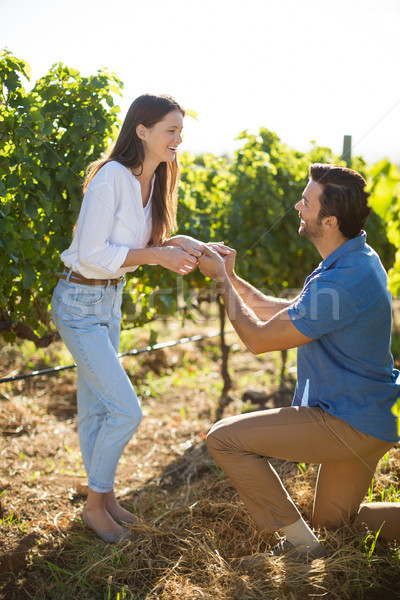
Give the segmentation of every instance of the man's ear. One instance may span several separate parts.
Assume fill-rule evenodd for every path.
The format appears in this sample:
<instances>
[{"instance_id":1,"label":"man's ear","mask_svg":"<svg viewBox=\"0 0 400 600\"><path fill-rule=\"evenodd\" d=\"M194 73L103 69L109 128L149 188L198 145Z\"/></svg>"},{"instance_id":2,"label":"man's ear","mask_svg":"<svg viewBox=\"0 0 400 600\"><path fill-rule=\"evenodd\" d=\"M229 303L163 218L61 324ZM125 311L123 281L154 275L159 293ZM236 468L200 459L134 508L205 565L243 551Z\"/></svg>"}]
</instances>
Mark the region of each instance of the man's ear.
<instances>
[{"instance_id":1,"label":"man's ear","mask_svg":"<svg viewBox=\"0 0 400 600\"><path fill-rule=\"evenodd\" d=\"M336 216L328 216L323 219L323 224L329 229L333 229L338 227L338 223L337 218Z\"/></svg>"},{"instance_id":2,"label":"man's ear","mask_svg":"<svg viewBox=\"0 0 400 600\"><path fill-rule=\"evenodd\" d=\"M136 132L138 137L143 141L146 139L146 128L143 124L139 124L136 128Z\"/></svg>"}]
</instances>

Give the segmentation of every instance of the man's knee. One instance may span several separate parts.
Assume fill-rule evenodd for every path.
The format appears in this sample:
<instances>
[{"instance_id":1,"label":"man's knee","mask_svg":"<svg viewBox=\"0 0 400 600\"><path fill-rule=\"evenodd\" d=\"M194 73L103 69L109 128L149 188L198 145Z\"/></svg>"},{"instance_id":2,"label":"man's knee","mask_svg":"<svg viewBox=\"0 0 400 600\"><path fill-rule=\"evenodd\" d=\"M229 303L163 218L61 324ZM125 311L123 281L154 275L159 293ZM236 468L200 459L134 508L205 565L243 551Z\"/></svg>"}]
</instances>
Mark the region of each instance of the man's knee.
<instances>
[{"instance_id":1,"label":"man's knee","mask_svg":"<svg viewBox=\"0 0 400 600\"><path fill-rule=\"evenodd\" d=\"M207 447L211 455L216 454L222 450L226 447L226 440L225 442L226 434L226 424L227 419L223 419L212 426L212 427L207 435L206 441Z\"/></svg>"},{"instance_id":2,"label":"man's knee","mask_svg":"<svg viewBox=\"0 0 400 600\"><path fill-rule=\"evenodd\" d=\"M400 540L400 503L380 502L361 504L360 508L356 516L352 525L355 531L364 531L366 528L375 533L379 532L380 537L391 540Z\"/></svg>"}]
</instances>

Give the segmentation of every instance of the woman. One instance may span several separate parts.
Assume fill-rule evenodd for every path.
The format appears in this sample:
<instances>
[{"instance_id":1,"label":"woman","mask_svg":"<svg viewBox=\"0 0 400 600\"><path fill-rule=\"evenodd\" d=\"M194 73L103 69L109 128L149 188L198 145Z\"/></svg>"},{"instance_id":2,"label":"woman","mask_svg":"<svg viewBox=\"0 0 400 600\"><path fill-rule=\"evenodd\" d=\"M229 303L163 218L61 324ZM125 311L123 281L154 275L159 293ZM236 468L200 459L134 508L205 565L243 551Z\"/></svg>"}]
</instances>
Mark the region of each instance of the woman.
<instances>
[{"instance_id":1,"label":"woman","mask_svg":"<svg viewBox=\"0 0 400 600\"><path fill-rule=\"evenodd\" d=\"M61 256L65 269L55 289L52 302L52 312L56 326L77 364L78 428L82 457L87 474L89 491L82 518L105 542L114 542L126 531L119 523L132 521L132 514L118 504L114 491L114 478L119 459L125 446L140 424L142 413L135 391L118 358L121 312L121 300L125 273L134 271L139 265L157 264L184 276L193 270L201 253L202 244L187 236L169 237L176 224L177 191L179 172L176 155L182 141L181 134L185 112L172 97L145 94L136 99L129 109L114 147L108 157L90 165L84 187L84 198L71 245Z\"/></svg>"}]
</instances>

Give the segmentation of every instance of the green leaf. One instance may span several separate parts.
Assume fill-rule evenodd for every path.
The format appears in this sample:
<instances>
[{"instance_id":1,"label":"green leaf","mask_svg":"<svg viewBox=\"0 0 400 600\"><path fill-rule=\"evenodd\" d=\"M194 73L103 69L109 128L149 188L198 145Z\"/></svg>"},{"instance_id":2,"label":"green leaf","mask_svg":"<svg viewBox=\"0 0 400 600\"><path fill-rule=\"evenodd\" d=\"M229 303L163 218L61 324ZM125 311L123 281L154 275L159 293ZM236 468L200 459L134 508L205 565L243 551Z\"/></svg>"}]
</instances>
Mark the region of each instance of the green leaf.
<instances>
[{"instance_id":1,"label":"green leaf","mask_svg":"<svg viewBox=\"0 0 400 600\"><path fill-rule=\"evenodd\" d=\"M37 174L38 179L45 185L48 191L52 188L52 184L51 178L49 172L44 170L40 170Z\"/></svg>"},{"instance_id":2,"label":"green leaf","mask_svg":"<svg viewBox=\"0 0 400 600\"><path fill-rule=\"evenodd\" d=\"M25 264L23 274L22 272L22 277L23 285L24 289L28 289L32 287L36 280L36 275L35 271L31 265L27 264Z\"/></svg>"}]
</instances>

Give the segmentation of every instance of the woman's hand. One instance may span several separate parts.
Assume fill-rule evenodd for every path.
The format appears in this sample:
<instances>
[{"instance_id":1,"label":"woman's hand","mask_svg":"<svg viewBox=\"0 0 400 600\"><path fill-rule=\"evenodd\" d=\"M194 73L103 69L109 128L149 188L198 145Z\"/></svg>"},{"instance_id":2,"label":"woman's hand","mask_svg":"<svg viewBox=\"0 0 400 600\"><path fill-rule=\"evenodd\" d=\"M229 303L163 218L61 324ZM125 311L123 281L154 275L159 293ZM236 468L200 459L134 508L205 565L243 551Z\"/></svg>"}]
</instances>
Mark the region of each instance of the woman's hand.
<instances>
[{"instance_id":1,"label":"woman's hand","mask_svg":"<svg viewBox=\"0 0 400 600\"><path fill-rule=\"evenodd\" d=\"M181 247L171 246L164 246L157 249L157 264L158 264L168 269L181 275L185 275L191 272L197 266L198 262L196 257L184 251Z\"/></svg>"},{"instance_id":2,"label":"woman's hand","mask_svg":"<svg viewBox=\"0 0 400 600\"><path fill-rule=\"evenodd\" d=\"M186 252L191 255L197 258L201 256L204 243L197 240L189 236L182 235L178 235L168 240L164 243L164 247L171 246L179 247Z\"/></svg>"}]
</instances>

